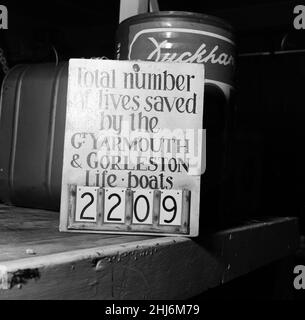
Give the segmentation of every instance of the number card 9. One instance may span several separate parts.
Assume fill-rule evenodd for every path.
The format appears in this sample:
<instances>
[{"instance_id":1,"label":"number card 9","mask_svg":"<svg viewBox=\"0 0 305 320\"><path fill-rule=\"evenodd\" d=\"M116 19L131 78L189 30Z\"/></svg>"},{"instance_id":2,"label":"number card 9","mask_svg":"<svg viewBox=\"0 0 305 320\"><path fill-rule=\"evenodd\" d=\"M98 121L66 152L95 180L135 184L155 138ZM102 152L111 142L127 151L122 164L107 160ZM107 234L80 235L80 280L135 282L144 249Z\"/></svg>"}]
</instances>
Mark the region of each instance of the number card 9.
<instances>
[{"instance_id":1,"label":"number card 9","mask_svg":"<svg viewBox=\"0 0 305 320\"><path fill-rule=\"evenodd\" d=\"M174 234L189 234L190 196L191 194L189 190L157 190L114 188L105 188L69 185L69 210L68 229L75 230L87 230L103 232L124 233L159 234L169 235Z\"/></svg>"},{"instance_id":2,"label":"number card 9","mask_svg":"<svg viewBox=\"0 0 305 320\"><path fill-rule=\"evenodd\" d=\"M178 190L162 190L161 192L160 207L160 222L159 220L160 225L175 225L179 226L181 224L182 204L182 192Z\"/></svg>"}]
</instances>

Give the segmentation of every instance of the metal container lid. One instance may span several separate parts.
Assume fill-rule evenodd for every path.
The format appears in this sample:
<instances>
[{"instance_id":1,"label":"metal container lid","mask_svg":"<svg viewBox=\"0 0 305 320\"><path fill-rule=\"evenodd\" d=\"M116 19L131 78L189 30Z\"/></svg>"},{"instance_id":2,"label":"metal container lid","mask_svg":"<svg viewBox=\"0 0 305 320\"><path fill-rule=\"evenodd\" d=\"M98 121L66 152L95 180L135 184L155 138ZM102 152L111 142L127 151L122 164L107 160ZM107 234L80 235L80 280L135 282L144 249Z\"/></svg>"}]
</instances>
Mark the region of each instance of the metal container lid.
<instances>
[{"instance_id":1,"label":"metal container lid","mask_svg":"<svg viewBox=\"0 0 305 320\"><path fill-rule=\"evenodd\" d=\"M180 20L187 20L205 24L208 24L225 29L229 31L234 32L234 28L228 23L224 20L220 18L210 15L200 13L180 11L157 11L159 12L145 13L141 14L130 17L124 20L120 24L120 26L143 22L151 21L155 20L159 18L161 19L168 18L174 18Z\"/></svg>"}]
</instances>

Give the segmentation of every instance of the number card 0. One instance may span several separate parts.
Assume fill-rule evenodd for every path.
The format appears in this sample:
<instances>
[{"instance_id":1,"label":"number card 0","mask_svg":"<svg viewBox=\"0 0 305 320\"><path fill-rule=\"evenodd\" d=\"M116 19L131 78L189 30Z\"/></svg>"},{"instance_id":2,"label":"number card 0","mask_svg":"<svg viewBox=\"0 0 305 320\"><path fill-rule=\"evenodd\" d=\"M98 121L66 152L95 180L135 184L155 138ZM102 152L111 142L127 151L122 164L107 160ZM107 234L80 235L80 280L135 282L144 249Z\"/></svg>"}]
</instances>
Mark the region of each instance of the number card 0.
<instances>
[{"instance_id":1,"label":"number card 0","mask_svg":"<svg viewBox=\"0 0 305 320\"><path fill-rule=\"evenodd\" d=\"M180 235L194 237L199 233L200 198L201 176L205 173L206 156L205 147L206 135L202 128L204 108L204 65L200 64L155 62L143 61L122 61L87 59L70 59L69 66L64 151L60 216L60 231L157 235Z\"/></svg>"},{"instance_id":2,"label":"number card 0","mask_svg":"<svg viewBox=\"0 0 305 320\"><path fill-rule=\"evenodd\" d=\"M132 222L133 224L137 224L152 225L153 223L153 216L154 194L154 190L141 190L137 189L139 190L133 190L133 199L132 204L133 202L132 209L133 207L132 216Z\"/></svg>"}]
</instances>

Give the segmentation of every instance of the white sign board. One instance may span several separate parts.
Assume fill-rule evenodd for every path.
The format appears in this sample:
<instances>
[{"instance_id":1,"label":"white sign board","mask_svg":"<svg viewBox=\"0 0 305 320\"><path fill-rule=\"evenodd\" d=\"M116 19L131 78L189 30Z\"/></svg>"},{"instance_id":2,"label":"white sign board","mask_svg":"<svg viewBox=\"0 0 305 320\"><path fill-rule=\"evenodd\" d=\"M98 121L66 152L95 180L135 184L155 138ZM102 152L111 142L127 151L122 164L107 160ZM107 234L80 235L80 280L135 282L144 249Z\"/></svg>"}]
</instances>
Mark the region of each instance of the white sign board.
<instances>
[{"instance_id":1,"label":"white sign board","mask_svg":"<svg viewBox=\"0 0 305 320\"><path fill-rule=\"evenodd\" d=\"M62 184L60 231L71 231L175 235L198 236L199 223L200 179L205 170L205 130L202 130L204 85L204 66L200 64L172 63L83 59L70 59L69 64L67 107Z\"/></svg>"}]
</instances>

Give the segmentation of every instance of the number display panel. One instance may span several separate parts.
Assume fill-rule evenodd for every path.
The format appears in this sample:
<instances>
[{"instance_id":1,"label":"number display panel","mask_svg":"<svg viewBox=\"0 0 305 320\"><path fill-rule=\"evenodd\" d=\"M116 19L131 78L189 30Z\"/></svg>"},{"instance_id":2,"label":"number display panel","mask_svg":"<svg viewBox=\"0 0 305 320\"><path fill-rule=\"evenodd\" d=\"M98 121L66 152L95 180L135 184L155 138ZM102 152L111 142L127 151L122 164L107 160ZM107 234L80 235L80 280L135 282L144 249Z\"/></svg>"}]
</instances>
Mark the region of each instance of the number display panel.
<instances>
[{"instance_id":1,"label":"number display panel","mask_svg":"<svg viewBox=\"0 0 305 320\"><path fill-rule=\"evenodd\" d=\"M187 235L189 233L190 207L190 198L191 194L189 190L167 190L108 188L91 187L85 186L69 185L69 210L68 229L72 230L113 231L155 234L183 234Z\"/></svg>"}]
</instances>

